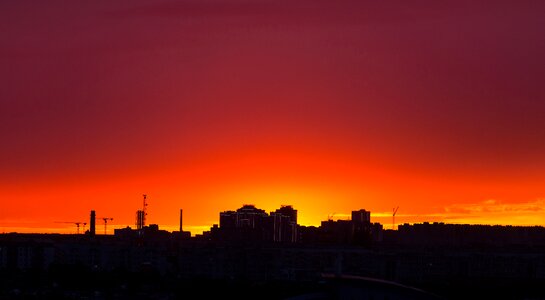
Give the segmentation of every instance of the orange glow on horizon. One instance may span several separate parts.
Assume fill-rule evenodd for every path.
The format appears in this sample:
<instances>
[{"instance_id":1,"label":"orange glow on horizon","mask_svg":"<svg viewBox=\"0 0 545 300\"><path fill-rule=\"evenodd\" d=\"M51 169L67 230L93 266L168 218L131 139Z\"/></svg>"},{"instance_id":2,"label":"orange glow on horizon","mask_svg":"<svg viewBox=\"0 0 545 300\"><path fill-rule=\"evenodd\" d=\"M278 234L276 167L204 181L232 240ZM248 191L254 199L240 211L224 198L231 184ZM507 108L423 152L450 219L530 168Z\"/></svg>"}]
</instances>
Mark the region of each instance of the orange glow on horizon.
<instances>
[{"instance_id":1,"label":"orange glow on horizon","mask_svg":"<svg viewBox=\"0 0 545 300\"><path fill-rule=\"evenodd\" d=\"M220 211L237 209L244 204L253 204L269 213L283 205L293 205L298 211L300 225L317 226L331 215L335 219L349 218L350 212L362 208L372 211L372 221L382 223L386 229L391 228L391 216L388 212L395 204L400 206L400 213L396 217L396 224L422 222L473 223L527 225L541 225L540 214L544 206L541 200L532 200L525 203L506 201L479 200L486 196L473 185L462 184L456 176L439 178L409 176L406 169L397 169L382 164L378 161L363 161L348 154L301 152L287 152L279 150L270 150L251 154L247 153L218 156L191 164L173 165L167 173L160 169L125 175L117 178L97 178L80 182L73 180L68 184L62 178L39 184L31 183L41 189L27 189L23 184L16 189L5 189L6 198L18 196L17 205L7 205L0 231L75 233L76 227L69 224L54 224L58 221L87 221L91 209L96 210L99 221L102 216L114 217L114 221L108 224L108 232L112 233L114 228L134 226L134 214L141 206L141 195L145 192L148 196L148 223L159 224L161 228L172 231L178 229L178 212L181 207L184 211L184 229L197 234L218 223ZM445 191L453 194L441 198L442 204L435 203L434 198ZM462 197L476 200L468 203L459 203ZM97 222L97 232L102 233L101 222Z\"/></svg>"}]
</instances>

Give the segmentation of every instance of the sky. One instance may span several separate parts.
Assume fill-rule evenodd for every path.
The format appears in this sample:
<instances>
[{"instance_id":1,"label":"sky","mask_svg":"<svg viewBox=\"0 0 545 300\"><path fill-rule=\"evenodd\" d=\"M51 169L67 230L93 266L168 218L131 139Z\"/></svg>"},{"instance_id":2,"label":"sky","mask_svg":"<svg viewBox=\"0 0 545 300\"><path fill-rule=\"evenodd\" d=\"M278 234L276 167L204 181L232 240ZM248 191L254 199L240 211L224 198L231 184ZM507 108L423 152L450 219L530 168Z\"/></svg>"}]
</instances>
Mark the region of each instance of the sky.
<instances>
[{"instance_id":1,"label":"sky","mask_svg":"<svg viewBox=\"0 0 545 300\"><path fill-rule=\"evenodd\" d=\"M90 209L97 211L100 234L103 217L113 218L105 230L135 225L135 212L142 207L142 194L148 195L148 221L168 230L178 230L179 210L184 209L184 229L197 234L219 222L219 212L251 204L270 212L284 205L294 205L302 225L319 225L323 219L348 219L351 210L370 209L372 221L393 228L392 209L399 206L395 223L434 222L482 224L545 225L545 22L543 1L499 1L305 0L122 0L74 1L5 0L0 2L0 232L76 232L75 222L88 222Z\"/></svg>"}]
</instances>

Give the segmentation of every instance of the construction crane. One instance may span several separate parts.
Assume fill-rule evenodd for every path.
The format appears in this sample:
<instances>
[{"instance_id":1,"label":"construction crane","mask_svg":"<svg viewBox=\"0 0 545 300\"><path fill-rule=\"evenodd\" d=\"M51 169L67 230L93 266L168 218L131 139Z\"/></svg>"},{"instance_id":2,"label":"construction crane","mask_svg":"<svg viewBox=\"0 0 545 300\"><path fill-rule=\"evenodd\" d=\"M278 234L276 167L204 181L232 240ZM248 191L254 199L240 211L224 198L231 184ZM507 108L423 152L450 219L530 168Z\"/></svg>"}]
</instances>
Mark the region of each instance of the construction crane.
<instances>
[{"instance_id":1,"label":"construction crane","mask_svg":"<svg viewBox=\"0 0 545 300\"><path fill-rule=\"evenodd\" d=\"M392 230L395 230L395 216L399 208L399 206L395 207L397 208L393 208L392 221Z\"/></svg>"},{"instance_id":2,"label":"construction crane","mask_svg":"<svg viewBox=\"0 0 545 300\"><path fill-rule=\"evenodd\" d=\"M59 222L54 222L56 223L73 224L75 224L77 228L77 234L79 234L79 229L82 224L85 229L86 222L65 222L61 221Z\"/></svg>"},{"instance_id":3,"label":"construction crane","mask_svg":"<svg viewBox=\"0 0 545 300\"><path fill-rule=\"evenodd\" d=\"M113 221L113 218L108 217L105 217L101 219L104 221L104 233L106 236L107 232L107 225L108 221Z\"/></svg>"}]
</instances>

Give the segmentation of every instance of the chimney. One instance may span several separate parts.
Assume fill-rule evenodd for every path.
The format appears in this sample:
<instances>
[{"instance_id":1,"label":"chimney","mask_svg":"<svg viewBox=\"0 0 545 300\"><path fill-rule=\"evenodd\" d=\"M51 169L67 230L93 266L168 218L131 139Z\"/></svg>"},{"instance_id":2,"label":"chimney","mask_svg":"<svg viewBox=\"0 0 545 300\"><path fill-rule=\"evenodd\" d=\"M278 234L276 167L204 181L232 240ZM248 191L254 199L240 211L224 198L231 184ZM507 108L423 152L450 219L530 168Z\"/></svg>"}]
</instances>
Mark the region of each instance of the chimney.
<instances>
[{"instance_id":1,"label":"chimney","mask_svg":"<svg viewBox=\"0 0 545 300\"><path fill-rule=\"evenodd\" d=\"M95 236L95 223L96 215L94 210L91 210L90 217L90 236Z\"/></svg>"},{"instance_id":2,"label":"chimney","mask_svg":"<svg viewBox=\"0 0 545 300\"><path fill-rule=\"evenodd\" d=\"M179 229L180 233L184 232L183 231L183 209L180 209L180 214Z\"/></svg>"}]
</instances>

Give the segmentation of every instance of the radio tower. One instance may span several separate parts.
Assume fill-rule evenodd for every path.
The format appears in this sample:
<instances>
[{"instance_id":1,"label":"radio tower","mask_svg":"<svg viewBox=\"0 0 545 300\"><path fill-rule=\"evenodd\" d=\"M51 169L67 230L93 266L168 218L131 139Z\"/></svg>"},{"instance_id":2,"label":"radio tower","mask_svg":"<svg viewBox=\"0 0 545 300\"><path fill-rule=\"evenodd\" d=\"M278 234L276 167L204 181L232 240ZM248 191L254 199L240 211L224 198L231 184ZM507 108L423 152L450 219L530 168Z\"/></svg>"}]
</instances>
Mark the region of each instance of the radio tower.
<instances>
[{"instance_id":1,"label":"radio tower","mask_svg":"<svg viewBox=\"0 0 545 300\"><path fill-rule=\"evenodd\" d=\"M137 210L136 217L136 224L137 230L140 230L144 228L145 224L145 216L147 215L146 210L147 205L148 205L146 201L147 197L147 196L145 193L143 196L143 205L142 210Z\"/></svg>"},{"instance_id":2,"label":"radio tower","mask_svg":"<svg viewBox=\"0 0 545 300\"><path fill-rule=\"evenodd\" d=\"M143 194L143 210L141 211L143 211L142 215L143 213L142 220L142 227L146 226L145 225L145 221L147 213L146 210L147 205L148 205L146 201L147 197L147 195L145 194Z\"/></svg>"}]
</instances>

